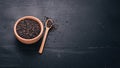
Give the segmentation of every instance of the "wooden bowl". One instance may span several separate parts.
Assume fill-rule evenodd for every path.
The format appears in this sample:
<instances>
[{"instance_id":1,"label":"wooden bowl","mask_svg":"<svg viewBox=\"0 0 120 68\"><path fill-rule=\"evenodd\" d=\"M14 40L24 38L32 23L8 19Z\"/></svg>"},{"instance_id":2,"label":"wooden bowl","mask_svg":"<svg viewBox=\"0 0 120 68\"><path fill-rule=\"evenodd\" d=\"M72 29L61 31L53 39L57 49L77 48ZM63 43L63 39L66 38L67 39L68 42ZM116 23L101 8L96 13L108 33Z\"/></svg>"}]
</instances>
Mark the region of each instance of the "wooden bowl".
<instances>
[{"instance_id":1,"label":"wooden bowl","mask_svg":"<svg viewBox=\"0 0 120 68\"><path fill-rule=\"evenodd\" d=\"M44 28L42 22L37 18L33 16L25 16L17 20L14 26L14 33L17 39L21 42L25 44L32 44L38 41L42 36ZM34 20L38 22L40 26L40 30L41 30L39 34L39 35L34 38L30 39L26 39L19 36L16 30L16 27L18 23L22 20L24 20L25 19L30 19Z\"/></svg>"}]
</instances>

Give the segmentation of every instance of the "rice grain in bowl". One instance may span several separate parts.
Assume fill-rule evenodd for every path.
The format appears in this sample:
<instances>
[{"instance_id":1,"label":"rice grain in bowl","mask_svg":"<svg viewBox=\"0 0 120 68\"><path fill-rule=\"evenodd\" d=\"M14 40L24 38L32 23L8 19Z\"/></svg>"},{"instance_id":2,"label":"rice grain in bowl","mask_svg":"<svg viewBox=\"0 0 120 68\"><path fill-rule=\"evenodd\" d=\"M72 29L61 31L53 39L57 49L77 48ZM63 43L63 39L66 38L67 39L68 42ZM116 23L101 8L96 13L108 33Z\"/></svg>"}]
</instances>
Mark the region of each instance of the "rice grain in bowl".
<instances>
[{"instance_id":1,"label":"rice grain in bowl","mask_svg":"<svg viewBox=\"0 0 120 68\"><path fill-rule=\"evenodd\" d=\"M14 26L14 33L17 39L21 42L25 44L32 44L38 41L42 36L44 28L42 22L37 18L33 16L25 16L17 20Z\"/></svg>"}]
</instances>

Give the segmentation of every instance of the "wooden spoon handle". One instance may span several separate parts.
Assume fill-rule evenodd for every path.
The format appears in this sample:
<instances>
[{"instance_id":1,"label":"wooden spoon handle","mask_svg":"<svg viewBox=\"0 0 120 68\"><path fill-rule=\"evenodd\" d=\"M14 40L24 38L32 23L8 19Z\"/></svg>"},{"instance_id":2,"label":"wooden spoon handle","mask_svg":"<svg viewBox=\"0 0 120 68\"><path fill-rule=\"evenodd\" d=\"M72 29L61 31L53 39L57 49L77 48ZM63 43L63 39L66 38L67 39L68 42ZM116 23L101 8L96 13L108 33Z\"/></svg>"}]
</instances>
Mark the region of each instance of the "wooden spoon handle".
<instances>
[{"instance_id":1,"label":"wooden spoon handle","mask_svg":"<svg viewBox=\"0 0 120 68\"><path fill-rule=\"evenodd\" d=\"M46 28L46 29L42 42L41 47L40 45L39 53L42 54L45 42L46 42L46 38L49 30L49 28Z\"/></svg>"}]
</instances>

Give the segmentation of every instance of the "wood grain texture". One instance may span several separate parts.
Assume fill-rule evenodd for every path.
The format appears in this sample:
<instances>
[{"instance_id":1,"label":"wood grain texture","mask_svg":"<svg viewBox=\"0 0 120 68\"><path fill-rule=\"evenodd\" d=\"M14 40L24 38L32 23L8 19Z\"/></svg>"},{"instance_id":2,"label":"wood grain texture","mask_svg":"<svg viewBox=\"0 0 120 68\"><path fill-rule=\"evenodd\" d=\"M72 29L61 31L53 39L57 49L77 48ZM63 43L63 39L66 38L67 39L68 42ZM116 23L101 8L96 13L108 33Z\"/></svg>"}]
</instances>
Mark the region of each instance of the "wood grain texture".
<instances>
[{"instance_id":1,"label":"wood grain texture","mask_svg":"<svg viewBox=\"0 0 120 68\"><path fill-rule=\"evenodd\" d=\"M120 68L120 53L119 55L120 49L120 22L119 18L120 14L119 4L119 0L29 0L17 0L13 1L7 0L1 0L0 3L0 68L5 68L9 67L14 68ZM46 16L51 18L55 21L53 22L58 25L56 30L49 33L45 47L44 53L40 56L38 52L41 42L41 38L36 44L28 45L23 44L16 40L13 31L13 27L16 20L27 15L32 15L39 18L42 22L46 22L45 21L44 17Z\"/></svg>"}]
</instances>

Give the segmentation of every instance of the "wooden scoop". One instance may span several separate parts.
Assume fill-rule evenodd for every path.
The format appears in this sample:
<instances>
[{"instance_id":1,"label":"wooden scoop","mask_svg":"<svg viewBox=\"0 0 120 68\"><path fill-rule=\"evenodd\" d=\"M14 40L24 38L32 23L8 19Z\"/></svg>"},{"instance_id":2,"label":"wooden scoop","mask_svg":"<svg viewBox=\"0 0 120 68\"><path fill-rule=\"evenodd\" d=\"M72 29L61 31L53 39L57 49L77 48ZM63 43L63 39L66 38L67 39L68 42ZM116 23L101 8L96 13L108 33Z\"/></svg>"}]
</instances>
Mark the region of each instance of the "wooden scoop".
<instances>
[{"instance_id":1,"label":"wooden scoop","mask_svg":"<svg viewBox=\"0 0 120 68\"><path fill-rule=\"evenodd\" d=\"M44 46L46 41L47 35L49 31L49 30L52 26L53 24L53 20L52 19L48 19L45 24L46 30L44 34L44 35L41 46L40 45L39 53L42 54Z\"/></svg>"}]
</instances>

